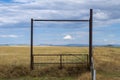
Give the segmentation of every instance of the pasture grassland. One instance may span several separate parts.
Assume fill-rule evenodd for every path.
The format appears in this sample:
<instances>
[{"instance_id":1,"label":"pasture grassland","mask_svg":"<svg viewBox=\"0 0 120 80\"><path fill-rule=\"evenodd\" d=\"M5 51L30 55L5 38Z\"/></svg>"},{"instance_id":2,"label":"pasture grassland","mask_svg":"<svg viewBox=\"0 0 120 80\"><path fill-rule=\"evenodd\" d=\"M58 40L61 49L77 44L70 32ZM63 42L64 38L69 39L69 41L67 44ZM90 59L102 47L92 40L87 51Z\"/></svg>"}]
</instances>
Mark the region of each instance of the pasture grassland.
<instances>
[{"instance_id":1,"label":"pasture grassland","mask_svg":"<svg viewBox=\"0 0 120 80\"><path fill-rule=\"evenodd\" d=\"M67 65L61 70L58 69L59 65L48 65L45 67L44 68L42 67L32 71L31 72L29 68L30 58L30 47L26 46L1 46L0 49L0 80L90 80L90 72L85 69L83 65ZM94 53L95 67L97 71L97 80L120 80L120 48L104 47L95 47L94 49ZM70 54L70 53L74 54L81 53L79 54L84 54L88 53L88 48L86 47L60 47L56 46L50 47L40 47L36 46L35 48L34 46L34 54ZM40 66L44 66L46 65L42 65ZM50 59L48 56L47 59L48 57L50 61ZM72 67L75 66L77 67Z\"/></svg>"},{"instance_id":2,"label":"pasture grassland","mask_svg":"<svg viewBox=\"0 0 120 80\"><path fill-rule=\"evenodd\" d=\"M0 60L1 58L0 63L0 65L4 65L5 64L5 65L9 64L16 65L22 65L26 64L24 65L29 65L30 61L30 47L22 47L24 46L18 47L19 46L15 47L8 47L4 46L6 47L0 47ZM70 47L48 47L50 46L46 47L40 47L36 46L38 47L34 47L34 54L72 54L70 53L75 54L79 53L81 54L88 53L88 48L72 47L74 48ZM2 63L4 62L5 60L5 63Z\"/></svg>"}]
</instances>

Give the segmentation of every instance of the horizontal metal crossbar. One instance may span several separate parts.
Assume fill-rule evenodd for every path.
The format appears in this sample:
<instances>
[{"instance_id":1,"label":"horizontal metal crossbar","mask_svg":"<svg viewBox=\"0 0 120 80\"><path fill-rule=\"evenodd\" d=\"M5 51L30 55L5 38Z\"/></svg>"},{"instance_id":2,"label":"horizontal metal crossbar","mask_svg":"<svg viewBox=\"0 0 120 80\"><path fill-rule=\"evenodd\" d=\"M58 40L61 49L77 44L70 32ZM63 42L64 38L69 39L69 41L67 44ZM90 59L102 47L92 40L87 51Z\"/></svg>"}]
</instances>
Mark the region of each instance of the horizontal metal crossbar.
<instances>
[{"instance_id":1,"label":"horizontal metal crossbar","mask_svg":"<svg viewBox=\"0 0 120 80\"><path fill-rule=\"evenodd\" d=\"M75 62L77 63L73 62L74 63L70 62L62 62L62 64L83 64L88 63L86 62L82 63L84 62ZM51 62L44 62L42 63L33 63L36 64L61 64L60 62L56 63L58 62L53 63Z\"/></svg>"},{"instance_id":2,"label":"horizontal metal crossbar","mask_svg":"<svg viewBox=\"0 0 120 80\"><path fill-rule=\"evenodd\" d=\"M87 56L89 54L35 54L32 56Z\"/></svg>"},{"instance_id":3,"label":"horizontal metal crossbar","mask_svg":"<svg viewBox=\"0 0 120 80\"><path fill-rule=\"evenodd\" d=\"M90 20L51 20L39 19L35 19L32 21L43 21L56 22L88 22Z\"/></svg>"}]
</instances>

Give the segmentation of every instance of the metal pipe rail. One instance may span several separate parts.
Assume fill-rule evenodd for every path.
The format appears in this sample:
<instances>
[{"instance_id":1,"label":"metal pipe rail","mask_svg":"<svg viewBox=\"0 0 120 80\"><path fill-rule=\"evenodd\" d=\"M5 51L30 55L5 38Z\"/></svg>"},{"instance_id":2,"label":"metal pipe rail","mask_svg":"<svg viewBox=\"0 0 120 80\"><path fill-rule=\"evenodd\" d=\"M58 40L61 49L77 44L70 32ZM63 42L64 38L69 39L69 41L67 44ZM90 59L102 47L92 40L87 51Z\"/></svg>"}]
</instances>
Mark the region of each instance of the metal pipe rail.
<instances>
[{"instance_id":1,"label":"metal pipe rail","mask_svg":"<svg viewBox=\"0 0 120 80\"><path fill-rule=\"evenodd\" d=\"M56 22L88 22L90 20L51 20L39 19L33 19L33 21L43 21Z\"/></svg>"},{"instance_id":2,"label":"metal pipe rail","mask_svg":"<svg viewBox=\"0 0 120 80\"><path fill-rule=\"evenodd\" d=\"M88 56L88 54L76 54L72 53L74 54L35 54L32 56L61 56L59 55L66 56Z\"/></svg>"}]
</instances>

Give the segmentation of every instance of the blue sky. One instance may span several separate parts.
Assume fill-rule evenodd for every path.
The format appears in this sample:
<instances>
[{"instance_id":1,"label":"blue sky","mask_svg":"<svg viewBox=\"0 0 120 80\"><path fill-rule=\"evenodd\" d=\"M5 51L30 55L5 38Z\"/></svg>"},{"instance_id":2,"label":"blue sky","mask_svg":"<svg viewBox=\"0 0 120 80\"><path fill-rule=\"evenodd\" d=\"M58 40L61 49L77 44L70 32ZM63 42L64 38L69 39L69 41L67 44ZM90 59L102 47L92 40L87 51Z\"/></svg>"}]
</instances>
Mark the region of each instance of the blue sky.
<instances>
[{"instance_id":1,"label":"blue sky","mask_svg":"<svg viewBox=\"0 0 120 80\"><path fill-rule=\"evenodd\" d=\"M120 6L120 1L110 0L109 1L105 0L0 0L0 44L29 44L30 42L30 20L31 18L40 19L89 19L89 10L91 7L94 11L93 18L94 16L93 23L93 28L94 26L93 33L93 43L96 44L120 44L120 36L119 38L120 32L120 9L119 4ZM51 23L45 22L35 22L34 27L34 43L35 45L44 44L88 44L88 32L89 26L88 28L88 23L67 23L49 22Z\"/></svg>"}]
</instances>

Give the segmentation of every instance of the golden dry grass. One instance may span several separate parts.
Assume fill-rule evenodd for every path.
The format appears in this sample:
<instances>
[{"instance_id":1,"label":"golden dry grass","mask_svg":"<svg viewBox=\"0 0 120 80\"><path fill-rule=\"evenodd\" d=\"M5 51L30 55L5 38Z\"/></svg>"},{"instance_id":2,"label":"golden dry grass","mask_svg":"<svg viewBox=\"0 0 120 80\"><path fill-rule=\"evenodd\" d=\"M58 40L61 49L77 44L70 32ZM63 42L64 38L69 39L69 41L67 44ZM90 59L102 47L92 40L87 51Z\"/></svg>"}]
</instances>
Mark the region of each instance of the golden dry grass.
<instances>
[{"instance_id":1,"label":"golden dry grass","mask_svg":"<svg viewBox=\"0 0 120 80\"><path fill-rule=\"evenodd\" d=\"M99 48L95 48L94 51L94 55L95 65L97 72L97 79L100 80L98 79L105 80L120 80L120 48L105 47L100 47L102 48L97 47Z\"/></svg>"},{"instance_id":2,"label":"golden dry grass","mask_svg":"<svg viewBox=\"0 0 120 80\"><path fill-rule=\"evenodd\" d=\"M0 64L2 65L6 65L10 64L15 65L13 64L18 65L16 64L21 65L28 64L29 66L30 60L30 48L28 47L8 47L4 46L6 47L0 47ZM34 47L34 54L70 54L70 53L74 54L79 53L81 54L88 53L88 49L84 47L85 48L73 47L75 48L69 47ZM5 63L2 62L6 61L5 62Z\"/></svg>"},{"instance_id":3,"label":"golden dry grass","mask_svg":"<svg viewBox=\"0 0 120 80\"><path fill-rule=\"evenodd\" d=\"M55 80L90 80L90 72L86 70L84 70L80 64L78 68L78 65L68 65L63 68L65 69L59 70L58 67L60 65L47 65L47 67L36 70L31 71L29 70L30 56L30 51L29 47L14 47L16 46L12 47L3 46L1 47L0 48L0 77L3 78L9 78L13 79L14 78L18 78L16 79L21 80L23 79L17 79L19 78L24 76L25 77L30 76L30 79L28 78L23 80L32 80L33 80L32 77L39 77L39 78L34 80L38 80L50 80L48 79ZM94 53L95 67L97 71L97 80L119 80L120 78L120 56L120 48L102 47L95 47L94 49ZM39 53L44 54L59 54L79 53L81 54L88 53L88 48L86 47L34 47L34 53L37 54ZM44 78L40 79L40 76L41 77L46 77L43 79ZM76 66L76 68L74 67L72 66ZM44 66L46 65L41 65ZM55 78L50 78L53 77Z\"/></svg>"}]
</instances>

